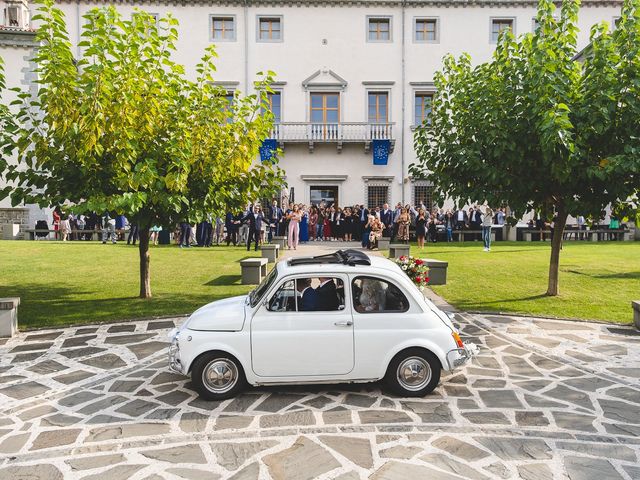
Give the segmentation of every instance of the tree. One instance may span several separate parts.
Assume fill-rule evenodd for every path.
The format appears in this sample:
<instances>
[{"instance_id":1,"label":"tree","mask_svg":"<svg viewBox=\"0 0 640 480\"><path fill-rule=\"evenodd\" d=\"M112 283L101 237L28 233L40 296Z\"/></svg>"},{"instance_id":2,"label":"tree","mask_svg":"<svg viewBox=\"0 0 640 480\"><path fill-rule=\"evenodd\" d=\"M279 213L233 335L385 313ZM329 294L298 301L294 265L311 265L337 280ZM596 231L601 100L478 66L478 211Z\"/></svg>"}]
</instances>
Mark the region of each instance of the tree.
<instances>
[{"instance_id":1,"label":"tree","mask_svg":"<svg viewBox=\"0 0 640 480\"><path fill-rule=\"evenodd\" d=\"M585 214L600 218L606 206L627 198L634 191L630 181L623 181L620 175L639 175L638 120L640 116L639 69L640 0L626 0L618 28L611 33L606 23L595 25L591 31L590 51L577 61L577 20L579 5L578 0L563 0L559 18L552 0L540 0L536 31L515 39L510 30L502 33L491 61L474 67L468 54L457 59L445 57L443 71L436 74L432 113L425 125L416 131L415 140L418 162L410 167L413 175L426 175L434 181L436 194L440 199L451 198L457 203L484 200L494 205L508 204L518 216L530 211L541 212L554 220L547 295L557 295L559 259L563 234L568 215Z\"/></svg>"},{"instance_id":2,"label":"tree","mask_svg":"<svg viewBox=\"0 0 640 480\"><path fill-rule=\"evenodd\" d=\"M272 126L272 114L262 114L273 77L271 71L259 78L256 94L243 97L237 94L229 101L226 91L213 82L215 50L208 47L196 69L196 81L187 80L183 67L173 61L177 37L176 20L169 15L157 21L148 14L139 11L128 20L123 19L113 7L91 10L87 15L82 37L80 58L75 59L68 39L63 13L55 7L53 0L45 0L34 19L40 22L37 38L41 45L36 54L39 89L35 99L22 92L17 117L18 129L12 140L20 165L7 168L6 178L14 183L0 197L11 196L13 203L36 203L43 206L67 205L75 211L113 211L124 214L139 226L140 297L151 297L148 242L151 225L171 225L180 220L200 221L207 212L219 212L229 199L248 201L266 184L274 187L280 183L280 172L272 161L251 167L262 141L268 136Z\"/></svg>"}]
</instances>

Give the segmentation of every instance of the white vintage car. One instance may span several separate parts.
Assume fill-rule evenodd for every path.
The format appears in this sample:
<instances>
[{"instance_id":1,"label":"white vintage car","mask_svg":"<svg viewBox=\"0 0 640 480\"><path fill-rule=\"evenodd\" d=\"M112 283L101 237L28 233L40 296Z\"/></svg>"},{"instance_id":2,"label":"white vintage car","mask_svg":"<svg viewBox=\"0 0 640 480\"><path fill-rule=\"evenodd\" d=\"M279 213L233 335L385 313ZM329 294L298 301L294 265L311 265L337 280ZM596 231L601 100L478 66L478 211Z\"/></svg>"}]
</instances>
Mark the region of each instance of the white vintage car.
<instances>
[{"instance_id":1,"label":"white vintage car","mask_svg":"<svg viewBox=\"0 0 640 480\"><path fill-rule=\"evenodd\" d=\"M425 297L398 265L387 259L368 255L356 250L342 250L328 255L290 259L278 263L258 287L248 295L213 302L197 310L179 327L170 332L169 364L172 371L186 375L191 374L193 384L203 398L215 400L230 398L247 386L323 383L371 382L383 379L390 389L402 396L422 396L432 391L438 384L442 370L450 371L466 362L477 353L477 346L463 342L449 317Z\"/></svg>"}]
</instances>

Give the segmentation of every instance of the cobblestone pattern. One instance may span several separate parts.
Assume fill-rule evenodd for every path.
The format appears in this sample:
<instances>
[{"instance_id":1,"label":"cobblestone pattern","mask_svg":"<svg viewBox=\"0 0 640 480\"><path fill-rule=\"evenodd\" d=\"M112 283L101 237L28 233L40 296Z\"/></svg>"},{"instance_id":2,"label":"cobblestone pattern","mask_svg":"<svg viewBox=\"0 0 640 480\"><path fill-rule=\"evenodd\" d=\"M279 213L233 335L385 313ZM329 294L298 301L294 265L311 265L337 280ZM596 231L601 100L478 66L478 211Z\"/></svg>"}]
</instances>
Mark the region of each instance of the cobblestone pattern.
<instances>
[{"instance_id":1,"label":"cobblestone pattern","mask_svg":"<svg viewBox=\"0 0 640 480\"><path fill-rule=\"evenodd\" d=\"M446 375L434 393L422 399L405 399L387 395L378 384L259 388L224 402L202 402L191 389L189 380L166 371L166 333L179 319L41 331L0 340L0 478L46 479L296 479L509 479L640 479L640 338L629 330L596 324L463 314L456 316L465 337L482 345L481 355L470 365L451 375Z\"/></svg>"}]
</instances>

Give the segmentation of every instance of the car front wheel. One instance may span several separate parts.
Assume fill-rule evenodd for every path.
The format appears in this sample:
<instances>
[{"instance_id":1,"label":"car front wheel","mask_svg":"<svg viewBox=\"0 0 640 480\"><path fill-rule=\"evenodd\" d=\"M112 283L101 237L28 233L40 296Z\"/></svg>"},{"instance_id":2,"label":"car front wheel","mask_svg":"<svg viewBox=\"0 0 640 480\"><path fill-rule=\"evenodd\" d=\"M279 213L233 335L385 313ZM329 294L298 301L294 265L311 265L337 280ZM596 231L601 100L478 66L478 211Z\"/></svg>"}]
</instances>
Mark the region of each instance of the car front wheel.
<instances>
[{"instance_id":1,"label":"car front wheel","mask_svg":"<svg viewBox=\"0 0 640 480\"><path fill-rule=\"evenodd\" d=\"M441 366L437 357L430 352L417 348L412 348L399 353L392 360L389 365L385 378L385 382L390 389L395 393L401 396L410 397L421 397L433 391L439 382L441 373Z\"/></svg>"},{"instance_id":2,"label":"car front wheel","mask_svg":"<svg viewBox=\"0 0 640 480\"><path fill-rule=\"evenodd\" d=\"M192 370L192 381L196 389L202 398L209 400L223 400L233 397L246 387L246 381L244 372L240 363L232 356L222 352L210 352L199 357L194 363Z\"/></svg>"}]
</instances>

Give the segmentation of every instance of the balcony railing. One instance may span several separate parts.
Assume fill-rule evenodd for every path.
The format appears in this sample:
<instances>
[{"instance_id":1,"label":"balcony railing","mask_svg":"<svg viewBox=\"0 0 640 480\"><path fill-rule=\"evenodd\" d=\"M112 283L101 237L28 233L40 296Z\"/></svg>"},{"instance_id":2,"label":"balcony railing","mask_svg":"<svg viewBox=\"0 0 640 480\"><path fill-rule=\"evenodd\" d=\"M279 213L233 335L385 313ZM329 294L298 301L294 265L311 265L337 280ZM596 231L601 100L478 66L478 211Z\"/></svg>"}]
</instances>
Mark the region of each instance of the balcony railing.
<instances>
[{"instance_id":1,"label":"balcony railing","mask_svg":"<svg viewBox=\"0 0 640 480\"><path fill-rule=\"evenodd\" d=\"M312 153L315 143L336 143L339 153L344 143L364 143L365 151L369 152L371 140L391 140L391 151L395 142L393 138L393 123L365 123L359 122L337 123L286 122L274 125L271 138L276 139L283 148L286 143L308 143L309 149Z\"/></svg>"}]
</instances>

